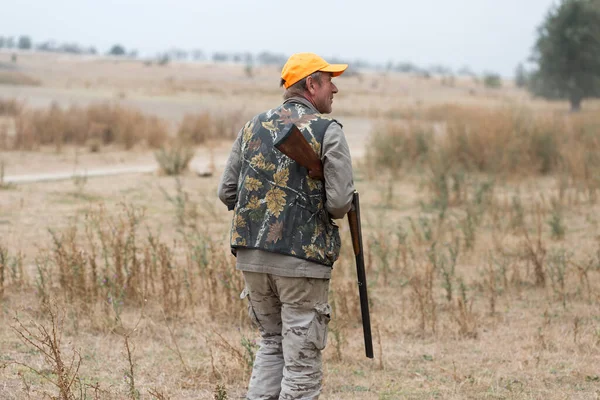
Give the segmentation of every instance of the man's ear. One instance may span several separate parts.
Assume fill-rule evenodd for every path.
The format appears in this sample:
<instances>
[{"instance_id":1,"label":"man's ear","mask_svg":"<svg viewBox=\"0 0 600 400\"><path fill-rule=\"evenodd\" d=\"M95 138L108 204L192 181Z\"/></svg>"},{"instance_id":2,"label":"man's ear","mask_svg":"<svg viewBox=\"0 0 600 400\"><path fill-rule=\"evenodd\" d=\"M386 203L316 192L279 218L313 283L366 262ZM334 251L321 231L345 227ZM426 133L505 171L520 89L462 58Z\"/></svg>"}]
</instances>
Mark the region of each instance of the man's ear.
<instances>
[{"instance_id":1,"label":"man's ear","mask_svg":"<svg viewBox=\"0 0 600 400\"><path fill-rule=\"evenodd\" d=\"M310 95L314 95L316 90L316 82L314 78L313 80L313 77L309 75L306 79L306 88L308 92L312 94Z\"/></svg>"}]
</instances>

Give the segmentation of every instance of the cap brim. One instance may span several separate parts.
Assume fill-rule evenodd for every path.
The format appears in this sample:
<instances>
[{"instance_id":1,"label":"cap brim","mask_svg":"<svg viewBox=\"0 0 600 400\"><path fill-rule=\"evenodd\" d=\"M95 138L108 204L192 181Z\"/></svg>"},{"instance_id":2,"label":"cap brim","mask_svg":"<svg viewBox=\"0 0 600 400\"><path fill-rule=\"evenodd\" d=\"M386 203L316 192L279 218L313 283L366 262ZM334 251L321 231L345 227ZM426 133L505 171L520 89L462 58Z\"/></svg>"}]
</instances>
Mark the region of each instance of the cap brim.
<instances>
[{"instance_id":1,"label":"cap brim","mask_svg":"<svg viewBox=\"0 0 600 400\"><path fill-rule=\"evenodd\" d=\"M329 64L329 65L325 67L320 69L320 71L332 73L333 77L341 76L348 67L348 64Z\"/></svg>"}]
</instances>

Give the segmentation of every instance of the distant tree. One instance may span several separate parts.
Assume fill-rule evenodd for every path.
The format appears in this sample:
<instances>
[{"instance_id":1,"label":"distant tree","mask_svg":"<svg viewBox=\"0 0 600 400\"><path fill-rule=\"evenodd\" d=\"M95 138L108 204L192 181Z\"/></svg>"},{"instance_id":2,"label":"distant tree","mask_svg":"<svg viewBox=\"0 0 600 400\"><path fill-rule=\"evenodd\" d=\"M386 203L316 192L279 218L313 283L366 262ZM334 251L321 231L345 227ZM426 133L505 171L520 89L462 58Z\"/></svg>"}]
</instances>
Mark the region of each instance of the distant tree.
<instances>
[{"instance_id":1,"label":"distant tree","mask_svg":"<svg viewBox=\"0 0 600 400\"><path fill-rule=\"evenodd\" d=\"M212 56L212 60L215 62L227 62L229 58L229 56L225 53L219 52L215 52Z\"/></svg>"},{"instance_id":2,"label":"distant tree","mask_svg":"<svg viewBox=\"0 0 600 400\"><path fill-rule=\"evenodd\" d=\"M404 62L397 64L397 65L395 69L400 72L406 73L410 73L417 72L419 71L419 67L418 67L412 63L408 62Z\"/></svg>"},{"instance_id":3,"label":"distant tree","mask_svg":"<svg viewBox=\"0 0 600 400\"><path fill-rule=\"evenodd\" d=\"M18 48L24 50L28 50L32 48L32 41L30 37L28 36L20 36L18 40Z\"/></svg>"},{"instance_id":4,"label":"distant tree","mask_svg":"<svg viewBox=\"0 0 600 400\"><path fill-rule=\"evenodd\" d=\"M206 58L203 51L198 49L194 50L192 50L191 55L193 60L198 61L206 60L204 59Z\"/></svg>"},{"instance_id":5,"label":"distant tree","mask_svg":"<svg viewBox=\"0 0 600 400\"><path fill-rule=\"evenodd\" d=\"M57 45L55 42L51 41L44 41L46 42L38 43L36 46L36 50L50 52L57 51Z\"/></svg>"},{"instance_id":6,"label":"distant tree","mask_svg":"<svg viewBox=\"0 0 600 400\"><path fill-rule=\"evenodd\" d=\"M247 52L243 54L243 60L246 65L250 64L250 65L254 63L254 57L251 52Z\"/></svg>"},{"instance_id":7,"label":"distant tree","mask_svg":"<svg viewBox=\"0 0 600 400\"><path fill-rule=\"evenodd\" d=\"M158 56L157 63L158 65L163 66L167 65L170 61L170 57L168 53L164 53L164 54Z\"/></svg>"},{"instance_id":8,"label":"distant tree","mask_svg":"<svg viewBox=\"0 0 600 400\"><path fill-rule=\"evenodd\" d=\"M470 67L465 65L459 69L458 68L457 75L462 76L476 77L477 75Z\"/></svg>"},{"instance_id":9,"label":"distant tree","mask_svg":"<svg viewBox=\"0 0 600 400\"><path fill-rule=\"evenodd\" d=\"M492 72L488 72L484 74L483 79L484 86L488 88L500 88L502 85L502 81L501 76L497 74Z\"/></svg>"},{"instance_id":10,"label":"distant tree","mask_svg":"<svg viewBox=\"0 0 600 400\"><path fill-rule=\"evenodd\" d=\"M525 68L522 63L519 63L516 68L515 71L515 85L520 88L526 87L528 82L528 74Z\"/></svg>"},{"instance_id":11,"label":"distant tree","mask_svg":"<svg viewBox=\"0 0 600 400\"><path fill-rule=\"evenodd\" d=\"M7 48L11 49L15 47L14 37L6 37L5 46Z\"/></svg>"},{"instance_id":12,"label":"distant tree","mask_svg":"<svg viewBox=\"0 0 600 400\"><path fill-rule=\"evenodd\" d=\"M281 54L275 54L264 51L259 53L257 57L257 62L263 65L284 65L287 60L287 57Z\"/></svg>"},{"instance_id":13,"label":"distant tree","mask_svg":"<svg viewBox=\"0 0 600 400\"><path fill-rule=\"evenodd\" d=\"M118 56L122 56L126 54L126 50L125 49L122 45L116 44L117 45L113 45L108 54L111 55Z\"/></svg>"},{"instance_id":14,"label":"distant tree","mask_svg":"<svg viewBox=\"0 0 600 400\"><path fill-rule=\"evenodd\" d=\"M359 59L354 61L353 64L357 69L361 69L368 68L372 67L372 66L368 61Z\"/></svg>"},{"instance_id":15,"label":"distant tree","mask_svg":"<svg viewBox=\"0 0 600 400\"><path fill-rule=\"evenodd\" d=\"M81 54L85 52L84 51L77 43L64 43L59 46L58 45L57 51L58 51L62 53L77 54Z\"/></svg>"},{"instance_id":16,"label":"distant tree","mask_svg":"<svg viewBox=\"0 0 600 400\"><path fill-rule=\"evenodd\" d=\"M431 78L431 74L429 70L426 68L417 67L417 68L414 72L416 73L418 77L425 79L429 79Z\"/></svg>"},{"instance_id":17,"label":"distant tree","mask_svg":"<svg viewBox=\"0 0 600 400\"><path fill-rule=\"evenodd\" d=\"M438 75L451 75L453 74L452 69L443 65L433 65L428 68L430 73Z\"/></svg>"},{"instance_id":18,"label":"distant tree","mask_svg":"<svg viewBox=\"0 0 600 400\"><path fill-rule=\"evenodd\" d=\"M6 47L5 46L5 38L2 36L0 36L0 48Z\"/></svg>"},{"instance_id":19,"label":"distant tree","mask_svg":"<svg viewBox=\"0 0 600 400\"><path fill-rule=\"evenodd\" d=\"M538 37L535 44L531 60L537 64L537 69L533 72L528 86L531 92L535 95L550 99L566 99L570 101L572 111L580 110L582 101L586 98L600 97L600 0L561 0L560 4L553 6L548 13L545 20L538 29Z\"/></svg>"},{"instance_id":20,"label":"distant tree","mask_svg":"<svg viewBox=\"0 0 600 400\"><path fill-rule=\"evenodd\" d=\"M182 49L176 48L172 48L167 51L167 54L171 60L184 60L188 59L189 55L187 51Z\"/></svg>"}]
</instances>

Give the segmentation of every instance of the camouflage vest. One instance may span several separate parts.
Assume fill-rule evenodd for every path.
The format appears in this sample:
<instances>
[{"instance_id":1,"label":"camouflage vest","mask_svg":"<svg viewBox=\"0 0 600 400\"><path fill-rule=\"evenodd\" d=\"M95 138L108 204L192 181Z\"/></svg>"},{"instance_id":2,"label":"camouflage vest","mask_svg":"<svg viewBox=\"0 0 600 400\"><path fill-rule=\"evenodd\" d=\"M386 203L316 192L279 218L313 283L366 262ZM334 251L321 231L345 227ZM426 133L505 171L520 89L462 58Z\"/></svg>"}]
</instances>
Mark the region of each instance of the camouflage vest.
<instances>
[{"instance_id":1,"label":"camouflage vest","mask_svg":"<svg viewBox=\"0 0 600 400\"><path fill-rule=\"evenodd\" d=\"M331 219L325 208L325 190L322 182L309 177L307 170L276 149L273 144L279 133L286 124L295 123L316 152L320 157L324 135L328 127L334 120L315 113L300 103L289 102L255 117L244 126L242 135L241 152L242 165L239 178L237 198L232 225L230 243L234 252L236 248L257 249L297 257L328 266L332 266L339 256L340 242L338 228Z\"/></svg>"}]
</instances>

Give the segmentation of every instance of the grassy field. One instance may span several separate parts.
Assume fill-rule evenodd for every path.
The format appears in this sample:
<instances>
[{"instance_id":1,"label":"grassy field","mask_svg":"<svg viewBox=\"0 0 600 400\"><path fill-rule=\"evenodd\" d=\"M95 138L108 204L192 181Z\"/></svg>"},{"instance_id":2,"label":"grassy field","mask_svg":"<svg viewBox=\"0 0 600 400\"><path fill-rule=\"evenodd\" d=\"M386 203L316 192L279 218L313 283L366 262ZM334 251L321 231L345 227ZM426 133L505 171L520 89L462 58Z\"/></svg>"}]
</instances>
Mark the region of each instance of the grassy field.
<instances>
[{"instance_id":1,"label":"grassy field","mask_svg":"<svg viewBox=\"0 0 600 400\"><path fill-rule=\"evenodd\" d=\"M360 193L375 352L374 361L364 357L355 267L347 220L339 220L344 249L333 271L330 299L334 311L326 351L323 399L600 399L600 207L598 200L600 161L600 108L597 102L587 102L581 115L567 114L568 105L532 99L508 82L500 89L488 89L466 77L450 84L440 79L365 72L359 77L339 78L333 116L343 122L353 157L356 187ZM18 57L18 83L0 84L0 165L6 176L155 163L155 151L183 140L193 151L194 161L207 164L211 173L199 176L191 170L173 177L160 172L89 178L83 173L69 180L23 184L0 183L0 396L5 399L230 399L243 398L257 338L239 296L244 284L227 247L231 215L216 197L218 180L240 120L280 102L277 68L256 68L252 78L245 75L242 65L172 64L162 67L127 61L25 54Z\"/></svg>"}]
</instances>

